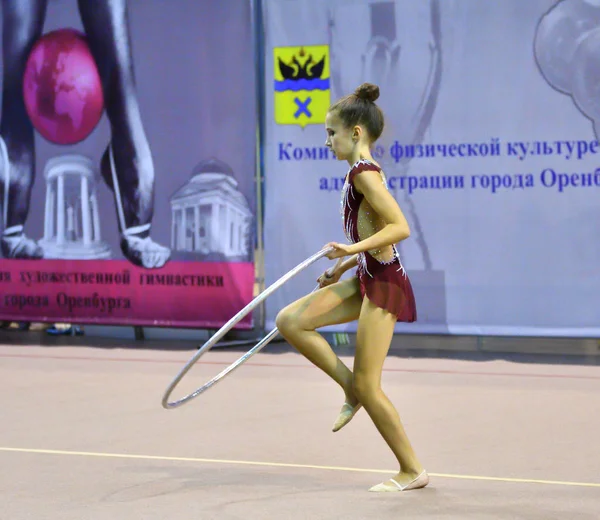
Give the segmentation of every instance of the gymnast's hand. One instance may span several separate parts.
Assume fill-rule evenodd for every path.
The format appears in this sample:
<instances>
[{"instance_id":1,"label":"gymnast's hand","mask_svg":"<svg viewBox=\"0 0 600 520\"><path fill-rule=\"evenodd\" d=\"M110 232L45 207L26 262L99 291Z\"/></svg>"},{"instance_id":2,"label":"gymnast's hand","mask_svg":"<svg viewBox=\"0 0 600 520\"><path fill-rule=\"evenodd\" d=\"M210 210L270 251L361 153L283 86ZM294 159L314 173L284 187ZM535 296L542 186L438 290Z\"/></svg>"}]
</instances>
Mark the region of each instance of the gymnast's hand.
<instances>
[{"instance_id":1,"label":"gymnast's hand","mask_svg":"<svg viewBox=\"0 0 600 520\"><path fill-rule=\"evenodd\" d=\"M323 249L333 248L333 251L330 252L325 256L329 259L335 259L344 257L353 254L352 250L352 246L348 244L344 244L333 242L329 242L331 243L326 244Z\"/></svg>"},{"instance_id":2,"label":"gymnast's hand","mask_svg":"<svg viewBox=\"0 0 600 520\"><path fill-rule=\"evenodd\" d=\"M339 267L335 268L332 268L332 272L329 274L329 270L325 271L317 280L320 288L326 287L333 284L337 283L345 271Z\"/></svg>"}]
</instances>

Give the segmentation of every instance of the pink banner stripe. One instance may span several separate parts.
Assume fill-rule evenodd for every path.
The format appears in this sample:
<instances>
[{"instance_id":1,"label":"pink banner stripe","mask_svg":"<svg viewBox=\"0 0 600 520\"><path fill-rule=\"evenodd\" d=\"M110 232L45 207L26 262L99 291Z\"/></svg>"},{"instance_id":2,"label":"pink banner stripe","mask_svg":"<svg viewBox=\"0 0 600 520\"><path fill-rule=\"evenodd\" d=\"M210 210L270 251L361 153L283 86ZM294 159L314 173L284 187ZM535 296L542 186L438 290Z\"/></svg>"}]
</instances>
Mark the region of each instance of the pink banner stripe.
<instances>
[{"instance_id":1,"label":"pink banner stripe","mask_svg":"<svg viewBox=\"0 0 600 520\"><path fill-rule=\"evenodd\" d=\"M49 321L81 323L212 328L220 327L253 299L254 263L221 263L169 262L162 269L153 270L138 268L126 261L103 260L83 261L43 260L1 260L0 265L0 318L4 320L25 321ZM252 328L252 318L249 314L236 328Z\"/></svg>"}]
</instances>

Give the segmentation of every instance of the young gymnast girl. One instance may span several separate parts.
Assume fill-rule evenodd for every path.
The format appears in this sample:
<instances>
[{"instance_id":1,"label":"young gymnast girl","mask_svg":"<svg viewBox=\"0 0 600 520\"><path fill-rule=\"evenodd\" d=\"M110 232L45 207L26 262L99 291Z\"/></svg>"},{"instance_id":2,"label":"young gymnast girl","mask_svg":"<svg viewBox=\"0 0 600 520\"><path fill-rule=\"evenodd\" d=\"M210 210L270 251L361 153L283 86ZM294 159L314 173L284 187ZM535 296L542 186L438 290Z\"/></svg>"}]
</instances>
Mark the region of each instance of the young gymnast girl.
<instances>
[{"instance_id":1,"label":"young gymnast girl","mask_svg":"<svg viewBox=\"0 0 600 520\"><path fill-rule=\"evenodd\" d=\"M395 244L409 237L409 226L398 204L388 190L383 172L370 153L371 146L381 135L384 125L383 113L375 103L380 94L377 86L365 83L330 107L326 118L327 146L339 160L346 160L350 165L342 192L341 213L345 233L350 244L330 243L325 246L334 249L327 256L332 259L348 256L331 275L323 274L319 279L320 289L290 304L277 315L276 324L283 337L302 354L339 384L345 392L345 402L333 427L334 432L347 425L362 406L398 460L400 471L395 477L371 488L372 492L404 491L422 488L429 484L429 478L418 459L405 432L397 411L381 389L381 373L390 345L396 321L411 322L416 321L416 306L411 284L399 258ZM349 322L358 319L354 366L352 371L337 357L327 342L316 330L325 326ZM339 281L344 272L357 266L356 276L344 281Z\"/></svg>"}]
</instances>

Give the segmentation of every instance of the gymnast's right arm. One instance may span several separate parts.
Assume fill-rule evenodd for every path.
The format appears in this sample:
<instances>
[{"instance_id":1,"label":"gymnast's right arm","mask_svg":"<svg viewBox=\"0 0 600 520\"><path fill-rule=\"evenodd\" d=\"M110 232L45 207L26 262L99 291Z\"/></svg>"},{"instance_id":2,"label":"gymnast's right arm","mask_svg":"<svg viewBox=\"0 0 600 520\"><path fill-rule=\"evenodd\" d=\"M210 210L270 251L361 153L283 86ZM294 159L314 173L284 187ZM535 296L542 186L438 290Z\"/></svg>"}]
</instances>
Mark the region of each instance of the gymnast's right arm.
<instances>
[{"instance_id":1,"label":"gymnast's right arm","mask_svg":"<svg viewBox=\"0 0 600 520\"><path fill-rule=\"evenodd\" d=\"M355 254L346 260L340 265L339 270L342 274L348 270L353 268L357 266L358 264L358 254Z\"/></svg>"}]
</instances>

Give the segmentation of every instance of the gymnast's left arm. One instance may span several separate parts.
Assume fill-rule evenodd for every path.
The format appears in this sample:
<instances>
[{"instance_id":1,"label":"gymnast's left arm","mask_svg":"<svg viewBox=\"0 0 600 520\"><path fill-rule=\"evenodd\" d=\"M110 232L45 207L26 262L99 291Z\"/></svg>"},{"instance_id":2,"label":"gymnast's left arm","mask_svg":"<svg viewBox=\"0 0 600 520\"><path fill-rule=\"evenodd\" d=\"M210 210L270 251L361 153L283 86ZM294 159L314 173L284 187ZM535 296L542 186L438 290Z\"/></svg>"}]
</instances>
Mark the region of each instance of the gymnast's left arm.
<instances>
[{"instance_id":1,"label":"gymnast's left arm","mask_svg":"<svg viewBox=\"0 0 600 520\"><path fill-rule=\"evenodd\" d=\"M351 254L382 248L400 242L410 236L410 229L407 221L400 207L381 179L379 172L369 170L356 175L354 182L355 188L362 194L373 209L383 220L386 224L381 230L369 237L350 246Z\"/></svg>"}]
</instances>

